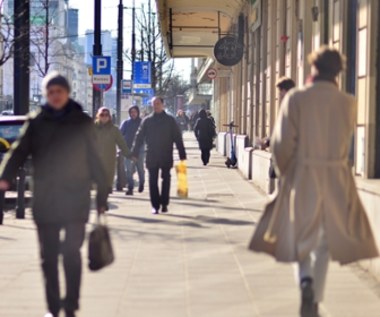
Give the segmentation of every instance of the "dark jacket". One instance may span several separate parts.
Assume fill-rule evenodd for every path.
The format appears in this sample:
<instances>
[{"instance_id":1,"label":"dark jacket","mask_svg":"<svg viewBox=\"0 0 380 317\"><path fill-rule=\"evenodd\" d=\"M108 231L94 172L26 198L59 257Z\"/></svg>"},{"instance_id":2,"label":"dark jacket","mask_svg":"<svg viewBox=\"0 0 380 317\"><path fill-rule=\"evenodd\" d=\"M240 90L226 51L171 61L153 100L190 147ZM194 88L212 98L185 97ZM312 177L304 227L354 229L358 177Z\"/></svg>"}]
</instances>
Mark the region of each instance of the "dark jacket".
<instances>
[{"instance_id":1,"label":"dark jacket","mask_svg":"<svg viewBox=\"0 0 380 317\"><path fill-rule=\"evenodd\" d=\"M137 132L142 121L140 117L140 112L138 106L134 106L129 109L130 112L133 108L137 110L139 114L138 118L134 120L131 118L123 122L120 129L122 134L123 135L129 149L131 149Z\"/></svg>"},{"instance_id":2,"label":"dark jacket","mask_svg":"<svg viewBox=\"0 0 380 317\"><path fill-rule=\"evenodd\" d=\"M112 188L115 174L116 164L116 148L118 147L121 151L124 156L128 157L130 153L129 149L119 129L111 122L104 124L99 123L101 122L96 122L97 141L98 143L100 157L102 158L107 176L108 186Z\"/></svg>"},{"instance_id":3,"label":"dark jacket","mask_svg":"<svg viewBox=\"0 0 380 317\"><path fill-rule=\"evenodd\" d=\"M164 113L157 114L153 113L144 119L137 133L135 141L132 150L133 156L138 157L140 148L145 141L147 148L147 153L146 162L147 168L168 168L173 167L173 144L176 144L181 161L186 159L186 152L185 150L181 132L174 118L163 112Z\"/></svg>"},{"instance_id":4,"label":"dark jacket","mask_svg":"<svg viewBox=\"0 0 380 317\"><path fill-rule=\"evenodd\" d=\"M202 110L201 110L199 114L199 118L196 123L194 127L194 132L199 144L200 149L212 149L213 147L213 139L214 139L216 135L215 126L214 122L209 118L208 117L206 111Z\"/></svg>"},{"instance_id":5,"label":"dark jacket","mask_svg":"<svg viewBox=\"0 0 380 317\"><path fill-rule=\"evenodd\" d=\"M33 213L36 223L51 223L62 224L76 222L87 222L90 208L90 192L93 181L97 184L98 193L97 198L98 207L106 207L107 201L107 184L106 175L97 148L94 125L91 118L84 114L80 105L71 100L62 112L57 112L46 106L42 107L40 111L29 118L25 124L21 135L18 141L14 143L1 165L0 170L1 179L11 181L16 175L18 168L23 165L28 156L32 155L34 186Z\"/></svg>"}]
</instances>

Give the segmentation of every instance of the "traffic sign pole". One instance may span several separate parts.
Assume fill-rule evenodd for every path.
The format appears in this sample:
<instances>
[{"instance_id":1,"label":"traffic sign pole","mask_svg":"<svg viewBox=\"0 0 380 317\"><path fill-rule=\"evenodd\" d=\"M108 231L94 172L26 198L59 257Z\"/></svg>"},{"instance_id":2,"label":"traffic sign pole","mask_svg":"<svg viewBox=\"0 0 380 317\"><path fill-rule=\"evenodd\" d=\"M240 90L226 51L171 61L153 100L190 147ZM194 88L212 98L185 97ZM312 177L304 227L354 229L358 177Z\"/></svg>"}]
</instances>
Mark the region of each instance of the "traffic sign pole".
<instances>
[{"instance_id":1,"label":"traffic sign pole","mask_svg":"<svg viewBox=\"0 0 380 317\"><path fill-rule=\"evenodd\" d=\"M101 56L102 54L101 31L101 8L102 10L101 0L95 0L94 23L94 41L93 52L94 56ZM97 91L94 87L93 92L93 117L95 118L96 114L98 110L101 106L103 101L103 95L101 91Z\"/></svg>"}]
</instances>

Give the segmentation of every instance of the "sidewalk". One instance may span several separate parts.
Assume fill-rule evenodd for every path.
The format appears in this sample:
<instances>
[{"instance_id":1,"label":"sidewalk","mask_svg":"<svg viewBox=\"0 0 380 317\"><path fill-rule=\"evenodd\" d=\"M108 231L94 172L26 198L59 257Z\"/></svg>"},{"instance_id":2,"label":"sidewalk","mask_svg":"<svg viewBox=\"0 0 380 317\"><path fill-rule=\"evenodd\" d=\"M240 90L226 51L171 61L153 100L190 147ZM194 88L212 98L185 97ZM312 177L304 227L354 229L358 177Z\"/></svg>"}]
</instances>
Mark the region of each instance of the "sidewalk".
<instances>
[{"instance_id":1,"label":"sidewalk","mask_svg":"<svg viewBox=\"0 0 380 317\"><path fill-rule=\"evenodd\" d=\"M253 231L254 223L258 220L266 198L241 177L237 170L229 170L224 167L224 159L214 153L210 167L204 168L201 164L196 143L188 137L190 197L187 201L173 198L169 215L151 216L148 193L138 194L129 199L122 193L115 193L111 199L111 210L108 217L117 258L115 264L99 273L90 273L86 267L84 273L80 317L293 317L298 316L298 289L294 282L292 266L275 263L270 257L249 252L246 247ZM29 214L26 221L16 221L13 214L6 214L4 226L0 227L0 317L40 317L46 312L39 265L35 230ZM341 268L333 263L329 275L326 301L322 308L324 317L378 317L380 313L380 298L354 271L352 267ZM175 177L173 177L173 195L175 195ZM88 261L84 256L84 266Z\"/></svg>"}]
</instances>

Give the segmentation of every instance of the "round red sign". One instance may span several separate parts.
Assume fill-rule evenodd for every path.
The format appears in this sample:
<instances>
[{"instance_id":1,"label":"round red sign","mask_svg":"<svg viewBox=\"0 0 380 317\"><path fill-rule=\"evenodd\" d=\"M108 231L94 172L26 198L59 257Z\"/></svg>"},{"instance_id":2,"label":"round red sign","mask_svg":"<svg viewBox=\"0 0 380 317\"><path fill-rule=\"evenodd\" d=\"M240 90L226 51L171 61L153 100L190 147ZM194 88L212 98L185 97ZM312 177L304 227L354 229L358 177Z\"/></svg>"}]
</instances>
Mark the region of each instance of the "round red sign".
<instances>
[{"instance_id":1,"label":"round red sign","mask_svg":"<svg viewBox=\"0 0 380 317\"><path fill-rule=\"evenodd\" d=\"M211 69L208 69L207 74L208 78L211 79L215 79L217 76L217 70L213 68L209 68Z\"/></svg>"},{"instance_id":2,"label":"round red sign","mask_svg":"<svg viewBox=\"0 0 380 317\"><path fill-rule=\"evenodd\" d=\"M93 84L94 89L98 91L101 91L106 92L110 90L112 88L113 84L113 77L111 74L111 80L110 84L107 85L103 84Z\"/></svg>"}]
</instances>

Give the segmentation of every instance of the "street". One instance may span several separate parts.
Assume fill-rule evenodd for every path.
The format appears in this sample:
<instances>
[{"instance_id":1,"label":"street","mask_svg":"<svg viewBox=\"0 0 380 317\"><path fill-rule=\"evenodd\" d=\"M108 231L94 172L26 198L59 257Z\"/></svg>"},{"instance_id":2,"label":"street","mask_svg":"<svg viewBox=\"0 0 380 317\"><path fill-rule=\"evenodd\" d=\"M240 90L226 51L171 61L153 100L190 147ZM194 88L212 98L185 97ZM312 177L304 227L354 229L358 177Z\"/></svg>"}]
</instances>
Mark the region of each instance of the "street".
<instances>
[{"instance_id":1,"label":"street","mask_svg":"<svg viewBox=\"0 0 380 317\"><path fill-rule=\"evenodd\" d=\"M224 168L224 158L213 152L210 166L204 168L200 162L198 149L191 135L186 134L186 144L189 155L188 166L190 197L186 201L173 198L168 215L151 216L148 192L128 198L122 193L114 193L110 200L111 209L108 216L116 255L116 263L103 271L92 274L87 268L87 259L84 253L84 273L80 317L291 317L297 316L299 303L292 266L277 264L268 256L250 253L246 248L267 198L235 170ZM0 317L42 316L46 311L41 274L39 264L36 234L29 211L26 220L15 220L14 213L6 213L4 224L0 229ZM354 266L340 268L333 263L329 272L326 301L321 308L323 317L378 317L380 309L380 286L369 276ZM172 196L176 194L174 170ZM87 243L82 250L86 253ZM94 212L91 221L95 220Z\"/></svg>"}]
</instances>

